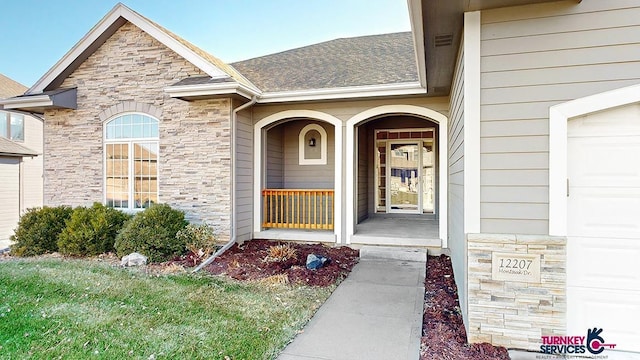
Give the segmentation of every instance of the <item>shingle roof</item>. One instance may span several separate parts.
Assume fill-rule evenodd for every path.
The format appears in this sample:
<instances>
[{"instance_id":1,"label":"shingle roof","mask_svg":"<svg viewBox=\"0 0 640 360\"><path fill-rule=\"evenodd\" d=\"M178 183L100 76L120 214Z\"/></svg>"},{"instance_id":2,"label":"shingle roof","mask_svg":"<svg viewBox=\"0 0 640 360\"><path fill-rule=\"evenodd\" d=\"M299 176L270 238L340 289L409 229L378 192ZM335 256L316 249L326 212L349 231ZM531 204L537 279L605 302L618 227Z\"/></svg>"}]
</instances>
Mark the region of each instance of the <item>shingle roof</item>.
<instances>
[{"instance_id":1,"label":"shingle roof","mask_svg":"<svg viewBox=\"0 0 640 360\"><path fill-rule=\"evenodd\" d=\"M2 74L0 74L0 98L7 98L23 94L27 89L27 87L9 78Z\"/></svg>"},{"instance_id":2,"label":"shingle roof","mask_svg":"<svg viewBox=\"0 0 640 360\"><path fill-rule=\"evenodd\" d=\"M233 79L239 83L253 88L255 85L251 84L244 76L231 66L214 56L196 46L190 42L151 20L138 13L137 14L146 20L183 45L210 63L214 65Z\"/></svg>"},{"instance_id":3,"label":"shingle roof","mask_svg":"<svg viewBox=\"0 0 640 360\"><path fill-rule=\"evenodd\" d=\"M38 153L34 151L1 136L0 137L0 155L20 157L25 156L34 156Z\"/></svg>"},{"instance_id":4,"label":"shingle roof","mask_svg":"<svg viewBox=\"0 0 640 360\"><path fill-rule=\"evenodd\" d=\"M338 39L230 64L263 91L269 92L347 87L353 86L389 84L419 81L412 38L410 32L397 33Z\"/></svg>"}]
</instances>

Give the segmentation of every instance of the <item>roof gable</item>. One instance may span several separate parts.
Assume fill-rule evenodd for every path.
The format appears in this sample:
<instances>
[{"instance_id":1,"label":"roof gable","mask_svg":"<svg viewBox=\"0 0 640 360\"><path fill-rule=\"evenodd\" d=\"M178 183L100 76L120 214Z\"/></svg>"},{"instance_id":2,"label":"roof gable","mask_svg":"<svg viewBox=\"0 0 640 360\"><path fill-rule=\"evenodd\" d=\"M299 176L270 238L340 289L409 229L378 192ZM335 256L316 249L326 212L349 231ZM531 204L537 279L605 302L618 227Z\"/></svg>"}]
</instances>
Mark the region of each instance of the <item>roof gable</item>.
<instances>
[{"instance_id":1,"label":"roof gable","mask_svg":"<svg viewBox=\"0 0 640 360\"><path fill-rule=\"evenodd\" d=\"M55 89L94 52L119 28L128 21L194 65L212 78L232 78L238 81L249 83L232 68L223 62L146 18L119 2L108 14L104 17L67 53L25 93L30 94L36 94Z\"/></svg>"},{"instance_id":2,"label":"roof gable","mask_svg":"<svg viewBox=\"0 0 640 360\"><path fill-rule=\"evenodd\" d=\"M0 98L6 98L20 95L24 93L27 89L27 87L9 78L2 74L0 74Z\"/></svg>"}]
</instances>

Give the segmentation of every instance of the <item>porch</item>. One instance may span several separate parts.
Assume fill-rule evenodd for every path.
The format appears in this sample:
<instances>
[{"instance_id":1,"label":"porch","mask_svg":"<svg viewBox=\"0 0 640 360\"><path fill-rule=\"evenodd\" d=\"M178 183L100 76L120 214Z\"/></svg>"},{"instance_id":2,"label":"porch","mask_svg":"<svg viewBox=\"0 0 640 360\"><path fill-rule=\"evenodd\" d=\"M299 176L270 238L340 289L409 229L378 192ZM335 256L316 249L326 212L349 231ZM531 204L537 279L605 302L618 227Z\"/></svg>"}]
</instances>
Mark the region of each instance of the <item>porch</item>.
<instances>
[{"instance_id":1,"label":"porch","mask_svg":"<svg viewBox=\"0 0 640 360\"><path fill-rule=\"evenodd\" d=\"M351 244L360 244L394 246L441 247L441 243L439 235L439 221L432 215L396 214L371 214L368 218L357 224L355 234L351 236Z\"/></svg>"}]
</instances>

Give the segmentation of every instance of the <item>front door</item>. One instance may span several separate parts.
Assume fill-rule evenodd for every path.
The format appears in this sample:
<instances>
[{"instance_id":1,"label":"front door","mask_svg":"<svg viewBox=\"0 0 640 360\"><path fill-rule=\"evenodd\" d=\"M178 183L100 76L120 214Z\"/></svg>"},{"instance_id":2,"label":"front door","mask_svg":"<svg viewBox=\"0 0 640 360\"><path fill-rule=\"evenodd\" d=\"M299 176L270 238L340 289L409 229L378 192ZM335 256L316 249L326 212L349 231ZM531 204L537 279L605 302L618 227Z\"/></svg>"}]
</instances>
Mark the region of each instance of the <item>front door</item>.
<instances>
[{"instance_id":1,"label":"front door","mask_svg":"<svg viewBox=\"0 0 640 360\"><path fill-rule=\"evenodd\" d=\"M388 144L389 164L387 167L387 188L389 189L387 202L388 206L387 212L402 213L421 213L421 180L420 162L421 158L419 142L394 142Z\"/></svg>"},{"instance_id":2,"label":"front door","mask_svg":"<svg viewBox=\"0 0 640 360\"><path fill-rule=\"evenodd\" d=\"M377 190L376 199L376 212L397 213L434 213L435 195L435 161L433 129L402 129L398 130L376 130L376 185Z\"/></svg>"}]
</instances>

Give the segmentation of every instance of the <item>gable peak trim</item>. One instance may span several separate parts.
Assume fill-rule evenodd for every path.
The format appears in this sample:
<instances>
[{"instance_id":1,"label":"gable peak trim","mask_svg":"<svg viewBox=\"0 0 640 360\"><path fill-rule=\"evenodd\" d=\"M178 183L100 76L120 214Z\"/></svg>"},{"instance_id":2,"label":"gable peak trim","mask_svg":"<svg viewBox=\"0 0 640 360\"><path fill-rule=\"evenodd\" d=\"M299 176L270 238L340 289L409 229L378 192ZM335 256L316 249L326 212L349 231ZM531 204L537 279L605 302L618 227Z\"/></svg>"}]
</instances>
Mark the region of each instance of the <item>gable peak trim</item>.
<instances>
[{"instance_id":1,"label":"gable peak trim","mask_svg":"<svg viewBox=\"0 0 640 360\"><path fill-rule=\"evenodd\" d=\"M25 94L36 94L60 85L64 79L95 51L118 29L128 21L176 53L213 78L227 78L231 76L180 41L158 25L121 3L118 3L50 69L28 90Z\"/></svg>"}]
</instances>

